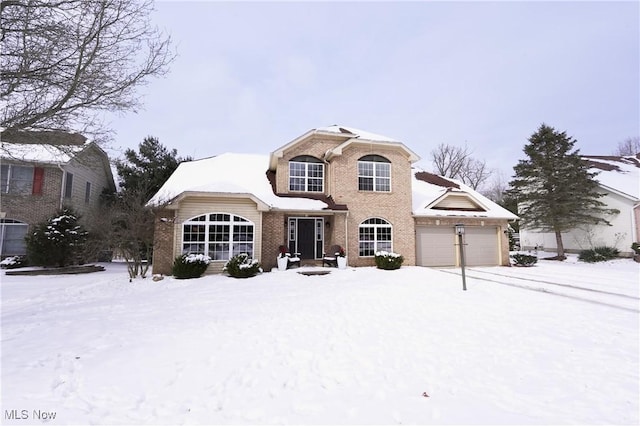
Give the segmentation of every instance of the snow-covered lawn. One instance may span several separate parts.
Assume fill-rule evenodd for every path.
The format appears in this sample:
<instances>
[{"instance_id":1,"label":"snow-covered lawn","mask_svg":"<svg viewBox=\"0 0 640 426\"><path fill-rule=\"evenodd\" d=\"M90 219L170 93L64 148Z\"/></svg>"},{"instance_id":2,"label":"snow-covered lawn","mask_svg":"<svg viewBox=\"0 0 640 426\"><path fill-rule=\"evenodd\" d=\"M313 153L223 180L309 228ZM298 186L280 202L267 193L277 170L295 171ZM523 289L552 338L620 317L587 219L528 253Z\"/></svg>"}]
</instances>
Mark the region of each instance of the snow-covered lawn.
<instances>
[{"instance_id":1,"label":"snow-covered lawn","mask_svg":"<svg viewBox=\"0 0 640 426\"><path fill-rule=\"evenodd\" d=\"M139 280L129 284L124 264L105 264L107 271L78 276L1 276L2 319L1 376L2 423L9 424L38 424L55 414L54 424L465 424L639 424L639 265L627 259L591 265L570 260L563 263L541 261L533 268L470 268L467 272L468 291L463 292L459 269L437 270L411 266L392 272L368 268L332 270L329 275L306 277L294 270L267 273L242 281L219 275L190 280Z\"/></svg>"}]
</instances>

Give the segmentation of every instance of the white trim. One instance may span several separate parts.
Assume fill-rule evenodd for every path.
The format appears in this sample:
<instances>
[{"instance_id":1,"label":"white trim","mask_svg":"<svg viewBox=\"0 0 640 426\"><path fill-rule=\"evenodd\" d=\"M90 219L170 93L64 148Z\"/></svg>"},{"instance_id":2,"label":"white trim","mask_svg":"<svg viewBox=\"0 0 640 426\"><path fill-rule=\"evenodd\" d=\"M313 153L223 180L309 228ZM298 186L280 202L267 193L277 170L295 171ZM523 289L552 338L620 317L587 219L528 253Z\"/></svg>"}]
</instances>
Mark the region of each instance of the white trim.
<instances>
[{"instance_id":1,"label":"white trim","mask_svg":"<svg viewBox=\"0 0 640 426\"><path fill-rule=\"evenodd\" d=\"M391 229L391 237L390 241L391 246L388 251L393 252L393 246L394 228L391 222L386 219L382 217L376 216L365 218L358 226L358 257L369 258L375 257L375 253L380 250L378 247L377 232L375 231L379 228ZM374 227L374 255L362 255L360 249L360 245L361 241L360 236L360 228L365 228ZM364 222L373 219L378 219L382 220L386 222L386 224L365 224ZM383 241L386 242L386 240Z\"/></svg>"},{"instance_id":2,"label":"white trim","mask_svg":"<svg viewBox=\"0 0 640 426\"><path fill-rule=\"evenodd\" d=\"M225 243L229 245L228 259L212 259L212 262L227 262L234 254L234 244L251 243L252 249L251 257L254 257L256 253L256 233L261 232L254 222L243 216L234 213L218 211L196 215L184 221L180 225L181 238L179 246L180 248L180 253L184 253L184 244L204 244L205 255L209 255L209 245L212 243ZM194 225L205 225L205 237L204 241L185 242L185 233L184 229L185 225L193 226ZM229 226L229 240L225 242L213 242L209 241L210 225L218 225ZM236 225L248 225L253 226L252 241L233 241L233 227ZM213 214L230 215L230 221L212 221L208 218ZM205 221L196 221L192 219L205 216ZM234 221L235 216L244 220L242 221Z\"/></svg>"}]
</instances>

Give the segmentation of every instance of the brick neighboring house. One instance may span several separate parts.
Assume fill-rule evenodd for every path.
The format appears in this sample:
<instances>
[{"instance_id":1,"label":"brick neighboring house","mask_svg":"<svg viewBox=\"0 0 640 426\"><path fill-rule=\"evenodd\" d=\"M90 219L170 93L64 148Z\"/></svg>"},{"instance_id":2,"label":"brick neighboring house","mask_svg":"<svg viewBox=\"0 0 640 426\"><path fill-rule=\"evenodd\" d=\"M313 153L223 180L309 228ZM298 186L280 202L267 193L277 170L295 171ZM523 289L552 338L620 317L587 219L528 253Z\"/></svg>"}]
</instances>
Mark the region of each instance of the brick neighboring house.
<instances>
[{"instance_id":1,"label":"brick neighboring house","mask_svg":"<svg viewBox=\"0 0 640 426\"><path fill-rule=\"evenodd\" d=\"M589 171L599 173L595 178L598 183L600 193L605 194L599 200L605 204L607 208L616 209L619 213L606 217L612 226L602 224L584 225L562 234L564 248L567 253L575 253L598 246L604 246L615 247L620 250L621 256L630 257L634 254L630 247L633 242L640 242L640 154L633 156L592 156L584 155L580 157L589 165ZM547 251L556 251L556 245L555 234L521 226L520 233L520 239L524 249L530 249L536 247L542 247Z\"/></svg>"},{"instance_id":2,"label":"brick neighboring house","mask_svg":"<svg viewBox=\"0 0 640 426\"><path fill-rule=\"evenodd\" d=\"M0 147L0 253L1 257L26 254L26 246L24 238L30 227L48 219L63 206L72 207L86 219L98 208L103 189L115 190L115 185L107 154L93 142L87 143L85 136L61 132L5 131L1 135L2 141Z\"/></svg>"},{"instance_id":3,"label":"brick neighboring house","mask_svg":"<svg viewBox=\"0 0 640 426\"><path fill-rule=\"evenodd\" d=\"M398 252L404 256L406 265L453 266L458 264L453 225L460 222L466 224L471 264L508 264L508 243L505 233L509 221L518 218L464 185L412 168L419 157L401 142L387 137L347 127L332 126L311 130L267 155L225 154L210 158L182 163L149 203L161 207L157 215L154 249L154 273L170 274L173 259L183 252L206 253L214 259L207 272L219 272L233 253L246 252L260 260L266 271L275 266L279 245L286 245L292 253L301 253L302 263L316 263L332 245L344 246L350 266L373 266L375 252L382 250Z\"/></svg>"}]
</instances>

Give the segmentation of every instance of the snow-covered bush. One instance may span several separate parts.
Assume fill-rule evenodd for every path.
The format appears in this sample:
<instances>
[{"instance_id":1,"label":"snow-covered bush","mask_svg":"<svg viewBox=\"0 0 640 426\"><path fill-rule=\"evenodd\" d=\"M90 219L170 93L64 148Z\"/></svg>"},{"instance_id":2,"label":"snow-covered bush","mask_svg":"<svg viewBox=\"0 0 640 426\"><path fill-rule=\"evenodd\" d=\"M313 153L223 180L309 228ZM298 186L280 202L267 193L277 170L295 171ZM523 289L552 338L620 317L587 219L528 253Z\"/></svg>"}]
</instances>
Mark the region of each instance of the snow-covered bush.
<instances>
[{"instance_id":1,"label":"snow-covered bush","mask_svg":"<svg viewBox=\"0 0 640 426\"><path fill-rule=\"evenodd\" d=\"M23 267L28 265L26 256L10 256L0 261L0 268L5 269L11 269Z\"/></svg>"},{"instance_id":2,"label":"snow-covered bush","mask_svg":"<svg viewBox=\"0 0 640 426\"><path fill-rule=\"evenodd\" d=\"M376 265L379 269L390 270L394 270L400 268L404 260L403 256L393 252L379 251L375 253L375 261Z\"/></svg>"},{"instance_id":3,"label":"snow-covered bush","mask_svg":"<svg viewBox=\"0 0 640 426\"><path fill-rule=\"evenodd\" d=\"M262 271L260 263L257 259L250 259L247 253L241 253L231 258L225 265L223 270L231 276L235 278L247 278L252 277Z\"/></svg>"},{"instance_id":4,"label":"snow-covered bush","mask_svg":"<svg viewBox=\"0 0 640 426\"><path fill-rule=\"evenodd\" d=\"M590 263L606 261L614 259L619 256L619 250L613 247L599 246L591 249L583 250L579 253L578 260Z\"/></svg>"},{"instance_id":5,"label":"snow-covered bush","mask_svg":"<svg viewBox=\"0 0 640 426\"><path fill-rule=\"evenodd\" d=\"M514 265L515 266L522 266L527 267L532 266L537 263L538 258L535 256L522 253L516 253L509 256L513 259Z\"/></svg>"},{"instance_id":6,"label":"snow-covered bush","mask_svg":"<svg viewBox=\"0 0 640 426\"><path fill-rule=\"evenodd\" d=\"M64 208L53 217L44 222L37 225L32 233L26 237L27 249L27 256L31 265L46 266L57 266L62 267L77 263L82 263L80 257L83 252L88 233L78 222L79 218L74 211L68 208Z\"/></svg>"},{"instance_id":7,"label":"snow-covered bush","mask_svg":"<svg viewBox=\"0 0 640 426\"><path fill-rule=\"evenodd\" d=\"M640 244L637 242L633 242L631 246L631 248L635 253L636 255L640 255Z\"/></svg>"},{"instance_id":8,"label":"snow-covered bush","mask_svg":"<svg viewBox=\"0 0 640 426\"><path fill-rule=\"evenodd\" d=\"M201 254L183 254L175 259L173 264L172 273L175 278L180 279L198 278L204 274L211 260L209 256Z\"/></svg>"}]
</instances>

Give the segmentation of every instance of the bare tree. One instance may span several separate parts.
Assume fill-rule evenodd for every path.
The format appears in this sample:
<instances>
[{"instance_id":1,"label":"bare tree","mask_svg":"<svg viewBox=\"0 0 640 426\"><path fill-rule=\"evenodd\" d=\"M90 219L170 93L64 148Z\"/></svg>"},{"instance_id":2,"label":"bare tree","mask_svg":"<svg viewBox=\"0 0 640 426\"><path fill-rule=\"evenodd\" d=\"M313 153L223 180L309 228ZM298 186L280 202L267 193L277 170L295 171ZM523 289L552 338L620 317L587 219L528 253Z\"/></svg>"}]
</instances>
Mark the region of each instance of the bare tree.
<instances>
[{"instance_id":1,"label":"bare tree","mask_svg":"<svg viewBox=\"0 0 640 426\"><path fill-rule=\"evenodd\" d=\"M620 156L633 156L640 153L640 137L636 136L637 137L628 137L625 141L618 143L617 148L613 155Z\"/></svg>"},{"instance_id":2,"label":"bare tree","mask_svg":"<svg viewBox=\"0 0 640 426\"><path fill-rule=\"evenodd\" d=\"M151 25L152 0L0 0L0 7L2 51L0 55L0 95L5 102L0 125L9 130L31 129L36 130L73 130L95 135L106 133L97 114L102 111L136 111L141 104L135 89L147 83L149 77L164 75L175 55L170 49L170 38Z\"/></svg>"},{"instance_id":3,"label":"bare tree","mask_svg":"<svg viewBox=\"0 0 640 426\"><path fill-rule=\"evenodd\" d=\"M443 176L458 179L475 190L479 188L490 176L492 172L487 168L486 162L472 158L472 153L467 146L459 147L446 144L440 144L437 148L431 151L432 162L436 173Z\"/></svg>"}]
</instances>

